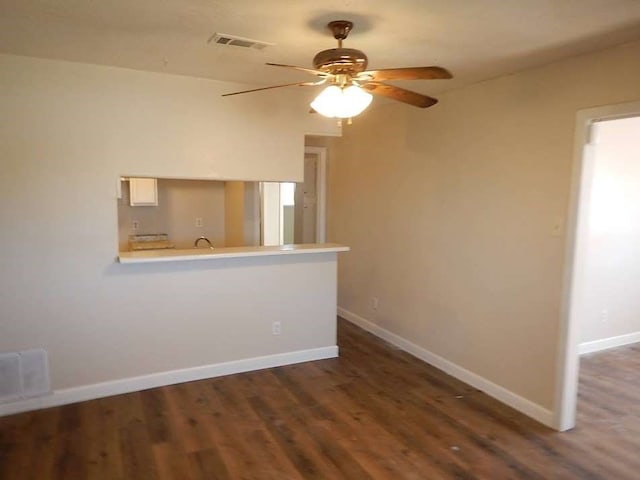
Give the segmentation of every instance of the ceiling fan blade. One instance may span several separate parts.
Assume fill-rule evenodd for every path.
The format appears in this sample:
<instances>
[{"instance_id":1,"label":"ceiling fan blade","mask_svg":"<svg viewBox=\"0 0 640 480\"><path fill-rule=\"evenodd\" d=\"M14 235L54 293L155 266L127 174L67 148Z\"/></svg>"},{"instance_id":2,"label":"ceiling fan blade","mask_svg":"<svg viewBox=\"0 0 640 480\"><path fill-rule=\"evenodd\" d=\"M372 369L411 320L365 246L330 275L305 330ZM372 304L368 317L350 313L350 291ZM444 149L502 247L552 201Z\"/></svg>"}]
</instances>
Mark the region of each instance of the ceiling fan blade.
<instances>
[{"instance_id":1,"label":"ceiling fan blade","mask_svg":"<svg viewBox=\"0 0 640 480\"><path fill-rule=\"evenodd\" d=\"M401 80L432 79L447 79L454 78L450 72L443 68L435 66L427 66L425 67L413 67L377 70L366 71L359 74L358 77L369 78L374 81Z\"/></svg>"},{"instance_id":2,"label":"ceiling fan blade","mask_svg":"<svg viewBox=\"0 0 640 480\"><path fill-rule=\"evenodd\" d=\"M315 86L321 83L317 82L298 82L294 83L272 86L264 87L241 91L224 94L222 95L223 97L259 91L278 88L292 86Z\"/></svg>"},{"instance_id":3,"label":"ceiling fan blade","mask_svg":"<svg viewBox=\"0 0 640 480\"><path fill-rule=\"evenodd\" d=\"M421 108L426 108L438 103L437 99L404 89L399 87L376 82L371 82L363 85L361 87L369 92L389 98Z\"/></svg>"},{"instance_id":4,"label":"ceiling fan blade","mask_svg":"<svg viewBox=\"0 0 640 480\"><path fill-rule=\"evenodd\" d=\"M318 70L317 70L301 67L289 65L272 63L266 63L266 65L273 66L288 68L293 69L300 71L301 71L315 75L324 77L328 77L333 76L329 73L325 72Z\"/></svg>"}]
</instances>

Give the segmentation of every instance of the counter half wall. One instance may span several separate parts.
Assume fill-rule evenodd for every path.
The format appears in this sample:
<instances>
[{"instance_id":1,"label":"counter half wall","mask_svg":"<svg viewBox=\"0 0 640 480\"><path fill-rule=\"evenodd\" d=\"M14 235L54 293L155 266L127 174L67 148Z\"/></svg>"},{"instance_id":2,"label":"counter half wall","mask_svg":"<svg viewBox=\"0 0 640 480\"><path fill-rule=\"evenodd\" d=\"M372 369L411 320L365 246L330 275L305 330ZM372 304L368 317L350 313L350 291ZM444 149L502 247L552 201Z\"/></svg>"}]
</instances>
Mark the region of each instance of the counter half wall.
<instances>
[{"instance_id":1,"label":"counter half wall","mask_svg":"<svg viewBox=\"0 0 640 480\"><path fill-rule=\"evenodd\" d=\"M109 355L86 356L86 369L79 369L74 377L52 378L53 392L49 395L0 405L0 416L188 381L308 361L337 357L337 269L338 253L350 250L334 243L296 246L237 248L195 252L189 251L126 253L105 272L104 281L117 287L120 294L118 311L113 313L113 323L102 328L105 344L116 344L120 347ZM50 361L54 370L57 366L57 358Z\"/></svg>"}]
</instances>

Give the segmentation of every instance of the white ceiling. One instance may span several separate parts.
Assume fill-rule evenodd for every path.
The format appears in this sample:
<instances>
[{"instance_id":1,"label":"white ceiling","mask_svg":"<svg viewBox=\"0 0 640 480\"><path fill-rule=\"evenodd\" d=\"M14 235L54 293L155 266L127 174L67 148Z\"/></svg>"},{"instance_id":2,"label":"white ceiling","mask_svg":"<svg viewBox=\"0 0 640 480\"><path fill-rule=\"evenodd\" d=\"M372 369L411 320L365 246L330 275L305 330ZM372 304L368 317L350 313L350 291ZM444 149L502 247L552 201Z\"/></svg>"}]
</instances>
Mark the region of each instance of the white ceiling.
<instances>
[{"instance_id":1,"label":"white ceiling","mask_svg":"<svg viewBox=\"0 0 640 480\"><path fill-rule=\"evenodd\" d=\"M557 60L561 58L611 46L640 38L640 0L394 0L86 0L0 0L0 52L108 65L218 79L260 85L287 83L315 78L298 72L266 66L265 62L285 63L308 67L317 51L335 47L336 43L325 26L329 20L346 19L354 21L355 27L344 46L366 51L372 68L437 65L448 68L456 77L452 80L402 82L398 84L427 95ZM215 31L276 43L262 51L206 43Z\"/></svg>"}]
</instances>

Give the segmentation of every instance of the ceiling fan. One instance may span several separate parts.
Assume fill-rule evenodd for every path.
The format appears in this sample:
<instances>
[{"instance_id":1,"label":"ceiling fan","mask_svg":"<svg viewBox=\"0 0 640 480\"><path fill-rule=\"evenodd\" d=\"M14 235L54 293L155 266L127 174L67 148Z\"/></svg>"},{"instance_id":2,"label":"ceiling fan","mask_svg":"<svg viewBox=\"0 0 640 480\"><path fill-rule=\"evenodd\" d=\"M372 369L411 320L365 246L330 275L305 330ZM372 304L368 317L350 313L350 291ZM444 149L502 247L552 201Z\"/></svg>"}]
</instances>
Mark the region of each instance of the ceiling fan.
<instances>
[{"instance_id":1,"label":"ceiling fan","mask_svg":"<svg viewBox=\"0 0 640 480\"><path fill-rule=\"evenodd\" d=\"M223 97L290 86L327 86L311 104L312 110L329 117L338 118L351 118L362 112L370 103L372 98L371 93L382 96L421 108L427 108L437 103L437 99L385 83L390 80L451 79L453 75L445 69L437 66L413 67L376 70L367 70L368 59L364 52L356 49L343 48L342 44L353 27L353 23L345 20L331 21L328 25L338 43L338 48L324 50L316 54L313 60L313 69L283 64L267 63L267 65L298 70L317 76L320 80L313 82L300 82L259 88L224 94Z\"/></svg>"}]
</instances>

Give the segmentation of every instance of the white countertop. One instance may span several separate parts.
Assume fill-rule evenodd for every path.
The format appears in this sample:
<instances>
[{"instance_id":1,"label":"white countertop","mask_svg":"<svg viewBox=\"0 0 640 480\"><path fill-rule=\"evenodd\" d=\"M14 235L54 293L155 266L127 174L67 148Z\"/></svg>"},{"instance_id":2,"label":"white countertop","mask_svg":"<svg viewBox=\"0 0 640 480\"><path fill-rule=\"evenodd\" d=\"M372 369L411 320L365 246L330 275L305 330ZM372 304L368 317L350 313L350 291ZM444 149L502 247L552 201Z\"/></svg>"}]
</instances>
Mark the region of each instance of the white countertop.
<instances>
[{"instance_id":1,"label":"white countertop","mask_svg":"<svg viewBox=\"0 0 640 480\"><path fill-rule=\"evenodd\" d=\"M339 252L350 251L349 247L337 244L324 243L322 244L298 244L274 246L223 247L216 248L169 249L120 252L118 259L120 263L143 263L170 262L190 260L212 260L224 258L235 258L261 256L271 256Z\"/></svg>"}]
</instances>

